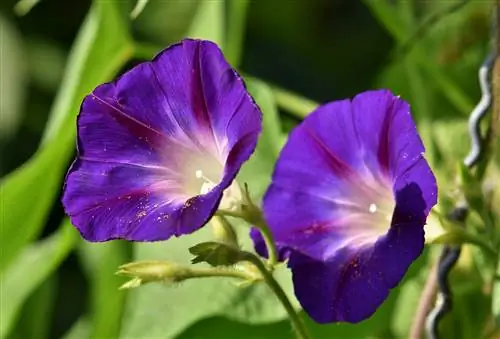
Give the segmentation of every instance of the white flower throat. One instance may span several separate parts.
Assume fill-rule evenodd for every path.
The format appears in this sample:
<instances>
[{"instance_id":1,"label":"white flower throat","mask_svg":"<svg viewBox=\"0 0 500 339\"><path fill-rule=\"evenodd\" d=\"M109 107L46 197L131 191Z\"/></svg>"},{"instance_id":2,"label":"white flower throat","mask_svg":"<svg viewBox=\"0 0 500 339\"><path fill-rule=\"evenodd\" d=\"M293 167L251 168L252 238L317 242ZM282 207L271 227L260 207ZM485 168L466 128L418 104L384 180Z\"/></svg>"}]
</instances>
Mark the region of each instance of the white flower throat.
<instances>
[{"instance_id":1,"label":"white flower throat","mask_svg":"<svg viewBox=\"0 0 500 339\"><path fill-rule=\"evenodd\" d=\"M219 209L234 211L238 210L241 206L242 198L242 194L241 189L235 179L230 186L224 191L223 196L219 205ZM203 195L208 193L216 187L219 183L215 183L204 175L202 170L199 169L195 171L195 177L202 182L200 187L199 194Z\"/></svg>"}]
</instances>

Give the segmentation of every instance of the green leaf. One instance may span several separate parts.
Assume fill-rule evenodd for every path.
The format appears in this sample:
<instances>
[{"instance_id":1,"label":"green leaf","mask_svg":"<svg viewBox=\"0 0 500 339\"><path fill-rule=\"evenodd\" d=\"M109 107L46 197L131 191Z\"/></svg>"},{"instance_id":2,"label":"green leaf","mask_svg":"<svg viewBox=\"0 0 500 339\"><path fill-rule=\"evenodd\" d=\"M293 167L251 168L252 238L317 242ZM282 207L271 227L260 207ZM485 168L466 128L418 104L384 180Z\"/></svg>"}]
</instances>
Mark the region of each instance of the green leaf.
<instances>
[{"instance_id":1,"label":"green leaf","mask_svg":"<svg viewBox=\"0 0 500 339\"><path fill-rule=\"evenodd\" d=\"M147 4L148 4L149 0L137 0L136 3L136 4L130 15L131 19L136 19L143 11Z\"/></svg>"},{"instance_id":2,"label":"green leaf","mask_svg":"<svg viewBox=\"0 0 500 339\"><path fill-rule=\"evenodd\" d=\"M440 337L445 338L463 339L480 338L485 338L490 337L484 334L490 332L485 330L491 326L491 294L484 290L485 285L475 268L469 269L459 265L451 272L450 279L450 286L453 293L453 309L442 320L440 327ZM471 253L463 246L461 256L465 256ZM477 334L484 333L481 335Z\"/></svg>"},{"instance_id":3,"label":"green leaf","mask_svg":"<svg viewBox=\"0 0 500 339\"><path fill-rule=\"evenodd\" d=\"M255 152L248 162L243 167L239 175L240 183L247 182L246 178L251 178L252 184L248 185L253 199L258 198L257 201L259 201L265 190L269 186L275 162L283 144L283 134L279 115L277 110L275 97L269 86L261 81L250 77L245 80L248 90L261 109L263 116L263 128Z\"/></svg>"},{"instance_id":4,"label":"green leaf","mask_svg":"<svg viewBox=\"0 0 500 339\"><path fill-rule=\"evenodd\" d=\"M319 105L318 103L306 98L302 97L297 94L284 89L273 86L273 93L276 99L277 104L291 114L301 119L305 118L309 114L316 109Z\"/></svg>"},{"instance_id":5,"label":"green leaf","mask_svg":"<svg viewBox=\"0 0 500 339\"><path fill-rule=\"evenodd\" d=\"M429 270L423 270L421 276L410 280L403 285L400 289L400 292L396 301L391 324L391 329L396 338L408 338L411 327L414 320L417 309L425 284L426 277ZM412 308L408 306L412 304Z\"/></svg>"},{"instance_id":6,"label":"green leaf","mask_svg":"<svg viewBox=\"0 0 500 339\"><path fill-rule=\"evenodd\" d=\"M205 262L212 266L228 266L233 265L243 260L243 258L239 249L233 246L226 244L212 241L210 242L205 242L197 244L189 249L190 253L195 256L191 261L194 264Z\"/></svg>"},{"instance_id":7,"label":"green leaf","mask_svg":"<svg viewBox=\"0 0 500 339\"><path fill-rule=\"evenodd\" d=\"M22 16L26 15L35 5L41 0L19 0L16 4L14 8L14 11L17 15Z\"/></svg>"},{"instance_id":8,"label":"green leaf","mask_svg":"<svg viewBox=\"0 0 500 339\"><path fill-rule=\"evenodd\" d=\"M2 298L0 314L0 321L2 325L0 328L0 337L5 337L9 332L23 304L26 300L33 292L59 265L67 256L73 248L78 238L77 231L70 225L69 221L65 221L56 233L49 238L26 247L2 275Z\"/></svg>"},{"instance_id":9,"label":"green leaf","mask_svg":"<svg viewBox=\"0 0 500 339\"><path fill-rule=\"evenodd\" d=\"M20 33L9 19L0 14L1 46L2 50L0 66L0 117L1 121L0 128L0 139L4 140L13 135L16 131L20 122L24 99L26 95L27 84L26 59L28 56L23 47L23 39Z\"/></svg>"},{"instance_id":10,"label":"green leaf","mask_svg":"<svg viewBox=\"0 0 500 339\"><path fill-rule=\"evenodd\" d=\"M216 43L224 50L224 1L202 1L198 7L196 14L188 31L187 37L210 40Z\"/></svg>"},{"instance_id":11,"label":"green leaf","mask_svg":"<svg viewBox=\"0 0 500 339\"><path fill-rule=\"evenodd\" d=\"M118 290L124 280L114 274L118 266L119 266L130 260L130 247L129 243L122 241L114 241L105 243L96 243L82 242L79 251L90 285L91 311L89 315L91 336L90 334L89 338L118 338L121 326L122 316L126 300L127 292Z\"/></svg>"},{"instance_id":12,"label":"green leaf","mask_svg":"<svg viewBox=\"0 0 500 339\"><path fill-rule=\"evenodd\" d=\"M227 20L226 43L225 54L227 59L234 68L238 68L240 64L245 30L247 9L250 1L244 0L239 1L227 1L228 11Z\"/></svg>"},{"instance_id":13,"label":"green leaf","mask_svg":"<svg viewBox=\"0 0 500 339\"><path fill-rule=\"evenodd\" d=\"M258 153L273 158L271 159L276 159L281 149L281 140L282 134L280 118L277 111L275 98L270 86L255 78L247 77L245 82L246 82L247 89L261 109L263 113L263 125L266 130L263 134L265 137L260 140L258 145L264 152Z\"/></svg>"},{"instance_id":14,"label":"green leaf","mask_svg":"<svg viewBox=\"0 0 500 339\"><path fill-rule=\"evenodd\" d=\"M192 22L197 12L202 0L191 0L189 1L149 1L146 8L137 19L132 22L134 30L138 32L147 42L157 44L160 46L159 50L166 45L184 38L188 29ZM146 59L151 59L152 55L148 55Z\"/></svg>"},{"instance_id":15,"label":"green leaf","mask_svg":"<svg viewBox=\"0 0 500 339\"><path fill-rule=\"evenodd\" d=\"M49 93L56 92L60 84L63 77L64 67L66 63L67 53L62 46L54 42L39 38L32 38L27 41L28 62L27 62L31 79L33 85Z\"/></svg>"},{"instance_id":16,"label":"green leaf","mask_svg":"<svg viewBox=\"0 0 500 339\"><path fill-rule=\"evenodd\" d=\"M127 305L122 338L152 337L171 338L196 321L210 316L219 315L233 320L252 324L277 321L288 317L283 307L265 284L254 284L244 289L234 286L228 278L212 278L187 281L174 288L156 284L148 284L132 292ZM267 86L249 79L248 84L259 106L263 109L264 125L255 154L244 166L238 177L240 182L247 182L255 202L259 201L269 182L279 145L273 140L282 135L272 94ZM193 234L171 239L163 243L143 243L134 245L134 261L147 260L164 260L181 264L188 264L192 258L186 250L199 243L214 240L211 228L207 226ZM296 306L299 306L294 297L290 271L283 265L275 271L275 276ZM231 220L238 235L239 242L243 248L249 250L253 248L248 235L249 227L244 223Z\"/></svg>"},{"instance_id":17,"label":"green leaf","mask_svg":"<svg viewBox=\"0 0 500 339\"><path fill-rule=\"evenodd\" d=\"M43 226L53 202L59 192L62 179L71 155L75 148L75 118L83 98L87 94L97 85L110 79L129 58L133 51L127 39L115 2L109 1L98 1L93 6L80 31L70 56L62 84L57 96L44 136L42 146L30 160L21 167L2 179L1 183L2 197L2 224L0 242L2 253L0 260L0 271L4 269L22 247L35 237Z\"/></svg>"},{"instance_id":18,"label":"green leaf","mask_svg":"<svg viewBox=\"0 0 500 339\"><path fill-rule=\"evenodd\" d=\"M24 303L22 310L16 325L11 334L15 338L35 338L39 339L48 338L50 331L51 319L54 310L57 286L56 276L54 275L43 282Z\"/></svg>"},{"instance_id":19,"label":"green leaf","mask_svg":"<svg viewBox=\"0 0 500 339\"><path fill-rule=\"evenodd\" d=\"M91 334L91 324L87 317L85 316L81 316L74 324L67 333L64 334L63 339L86 339L90 338Z\"/></svg>"},{"instance_id":20,"label":"green leaf","mask_svg":"<svg viewBox=\"0 0 500 339\"><path fill-rule=\"evenodd\" d=\"M431 242L437 244L457 245L468 244L472 244L477 246L483 250L487 254L496 257L497 253L486 240L482 237L478 235L472 233L462 228L454 225L452 229L439 236Z\"/></svg>"}]
</instances>

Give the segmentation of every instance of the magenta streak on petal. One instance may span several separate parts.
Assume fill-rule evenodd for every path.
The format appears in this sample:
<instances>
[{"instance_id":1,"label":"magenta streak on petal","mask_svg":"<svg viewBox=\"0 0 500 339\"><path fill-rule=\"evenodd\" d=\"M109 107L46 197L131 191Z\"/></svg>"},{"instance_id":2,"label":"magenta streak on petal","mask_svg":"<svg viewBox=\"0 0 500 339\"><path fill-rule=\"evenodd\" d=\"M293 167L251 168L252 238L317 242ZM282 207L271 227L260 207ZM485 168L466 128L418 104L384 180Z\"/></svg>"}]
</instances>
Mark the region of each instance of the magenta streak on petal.
<instances>
[{"instance_id":1,"label":"magenta streak on petal","mask_svg":"<svg viewBox=\"0 0 500 339\"><path fill-rule=\"evenodd\" d=\"M166 138L163 134L149 126L127 114L118 108L92 93L92 98L97 100L110 108L113 116L118 122L124 126L136 137L140 140L144 140L145 141L152 146L159 149L163 146Z\"/></svg>"},{"instance_id":2,"label":"magenta streak on petal","mask_svg":"<svg viewBox=\"0 0 500 339\"><path fill-rule=\"evenodd\" d=\"M198 141L197 137L193 135L187 131L182 128L181 125L174 114L169 114L170 120L171 123L175 123L177 133L182 133L185 140L188 140L193 143L193 146L202 152L206 152L206 148ZM173 108L169 99L169 95L167 95L163 86L154 67L154 63L148 63L149 66L155 79L158 84L158 88L160 89L164 96L166 102L169 108L169 112L174 112Z\"/></svg>"},{"instance_id":3,"label":"magenta streak on petal","mask_svg":"<svg viewBox=\"0 0 500 339\"><path fill-rule=\"evenodd\" d=\"M378 146L377 155L378 161L384 174L386 175L389 173L390 163L389 143L389 139L390 133L389 133L392 122L393 116L393 111L394 101L391 101L390 105L387 109L388 113L384 116L382 126L380 133L379 148Z\"/></svg>"},{"instance_id":4,"label":"magenta streak on petal","mask_svg":"<svg viewBox=\"0 0 500 339\"><path fill-rule=\"evenodd\" d=\"M355 176L355 174L351 168L334 154L330 150L315 134L315 133L310 130L305 126L303 128L315 143L318 147L318 149L322 151L326 156L326 158L330 167L337 176L344 178L349 179Z\"/></svg>"},{"instance_id":5,"label":"magenta streak on petal","mask_svg":"<svg viewBox=\"0 0 500 339\"><path fill-rule=\"evenodd\" d=\"M127 192L118 196L117 196L110 198L106 198L106 199L86 208L86 209L76 212L73 213L72 216L77 216L80 214L87 213L91 211L99 208L114 202L118 200L124 199L129 199L129 197L132 197L141 195L145 194L145 195L149 194L150 191L149 191L147 186L136 190ZM152 186L155 184L151 185Z\"/></svg>"},{"instance_id":6,"label":"magenta streak on petal","mask_svg":"<svg viewBox=\"0 0 500 339\"><path fill-rule=\"evenodd\" d=\"M219 154L221 151L212 127L211 116L206 101L202 77L201 57L200 48L201 43L197 44L196 45L193 58L193 70L192 79L193 85L191 89L191 97L193 113L198 119L201 123L203 127L208 129L207 131L211 136Z\"/></svg>"},{"instance_id":7,"label":"magenta streak on petal","mask_svg":"<svg viewBox=\"0 0 500 339\"><path fill-rule=\"evenodd\" d=\"M334 154L331 151L316 135L305 126L303 128L315 143L319 147L317 148L326 155L325 159L327 160L330 167L335 174L335 175L344 179L354 188L359 191L359 194L362 194L368 197L374 198L377 197L377 190L360 177L350 166L340 159ZM375 177L380 178L379 175Z\"/></svg>"}]
</instances>

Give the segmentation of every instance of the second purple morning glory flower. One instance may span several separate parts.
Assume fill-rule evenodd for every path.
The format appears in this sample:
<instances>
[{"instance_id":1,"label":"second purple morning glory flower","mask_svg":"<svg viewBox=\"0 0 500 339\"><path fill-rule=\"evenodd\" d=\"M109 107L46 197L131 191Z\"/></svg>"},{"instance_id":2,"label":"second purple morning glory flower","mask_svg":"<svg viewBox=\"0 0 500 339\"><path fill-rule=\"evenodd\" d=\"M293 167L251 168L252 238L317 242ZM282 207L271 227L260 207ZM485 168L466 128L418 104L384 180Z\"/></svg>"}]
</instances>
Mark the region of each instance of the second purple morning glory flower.
<instances>
[{"instance_id":1,"label":"second purple morning glory flower","mask_svg":"<svg viewBox=\"0 0 500 339\"><path fill-rule=\"evenodd\" d=\"M193 232L207 222L221 202L227 208L240 197L239 187L233 181L241 166L254 151L261 128L261 113L246 90L240 77L229 65L216 45L208 41L187 39L166 49L151 61L140 64L111 83L100 85L84 99L78 119L78 155L67 176L63 199L64 208L84 238L91 241L105 241L118 238L135 241L155 241Z\"/></svg>"},{"instance_id":2,"label":"second purple morning glory flower","mask_svg":"<svg viewBox=\"0 0 500 339\"><path fill-rule=\"evenodd\" d=\"M322 106L308 116L291 134L277 162L271 185L264 198L264 213L279 249L288 256L288 264L292 271L295 293L305 311L317 322L358 322L370 316L386 298L391 288L397 285L412 262L421 254L424 244L424 225L428 214L437 201L436 179L423 156L424 147L411 117L409 105L388 91L381 90L362 93L353 99L333 102ZM251 231L258 251L265 256L262 239L256 230Z\"/></svg>"}]
</instances>

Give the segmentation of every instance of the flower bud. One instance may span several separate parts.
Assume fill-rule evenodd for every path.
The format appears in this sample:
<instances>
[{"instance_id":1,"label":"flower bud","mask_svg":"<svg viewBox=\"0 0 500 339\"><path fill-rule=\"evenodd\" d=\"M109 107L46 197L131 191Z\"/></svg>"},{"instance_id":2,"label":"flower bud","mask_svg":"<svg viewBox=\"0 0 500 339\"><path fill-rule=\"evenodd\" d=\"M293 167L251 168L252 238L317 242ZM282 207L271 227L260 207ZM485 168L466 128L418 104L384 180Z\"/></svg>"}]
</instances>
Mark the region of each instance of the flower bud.
<instances>
[{"instance_id":1,"label":"flower bud","mask_svg":"<svg viewBox=\"0 0 500 339\"><path fill-rule=\"evenodd\" d=\"M116 274L132 277L132 279L120 287L120 289L125 289L134 288L150 282L175 283L184 280L188 269L179 265L165 261L139 261L130 263L120 266Z\"/></svg>"},{"instance_id":2,"label":"flower bud","mask_svg":"<svg viewBox=\"0 0 500 339\"><path fill-rule=\"evenodd\" d=\"M214 236L216 241L220 242L237 247L238 247L238 240L237 235L234 229L230 223L226 219L222 217L214 216L210 222L212 226Z\"/></svg>"}]
</instances>

